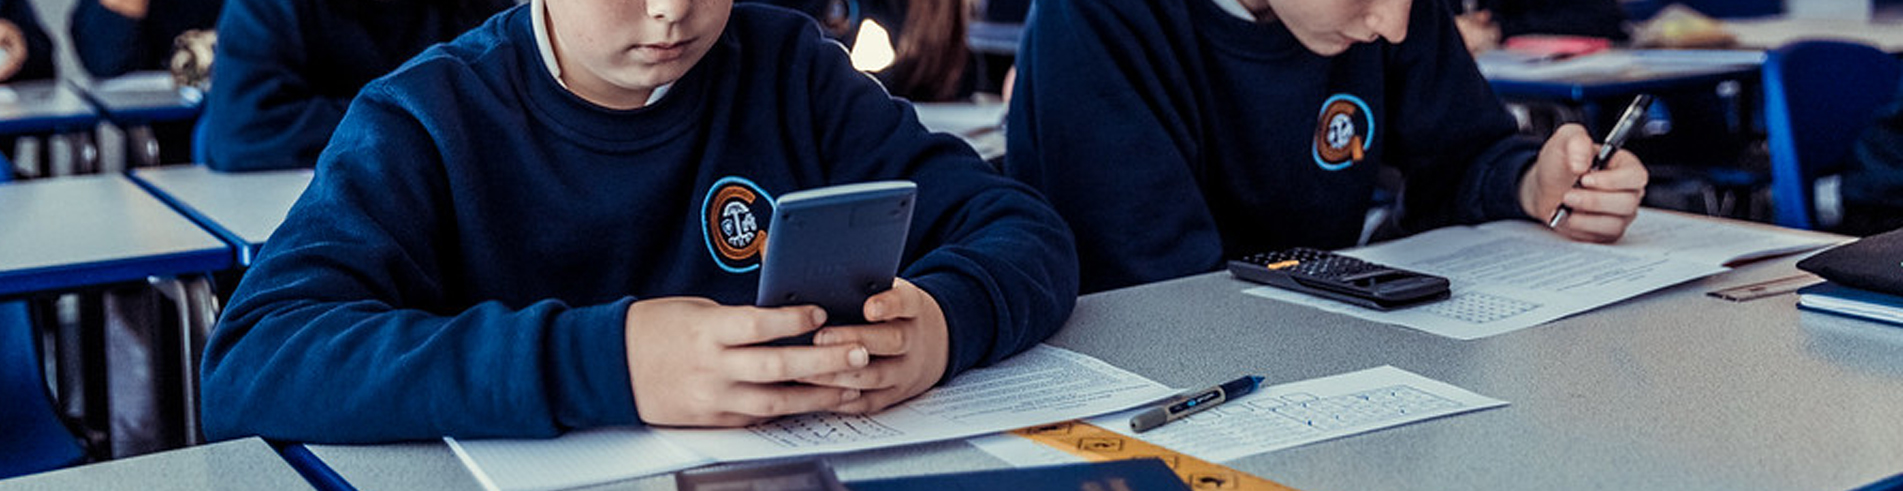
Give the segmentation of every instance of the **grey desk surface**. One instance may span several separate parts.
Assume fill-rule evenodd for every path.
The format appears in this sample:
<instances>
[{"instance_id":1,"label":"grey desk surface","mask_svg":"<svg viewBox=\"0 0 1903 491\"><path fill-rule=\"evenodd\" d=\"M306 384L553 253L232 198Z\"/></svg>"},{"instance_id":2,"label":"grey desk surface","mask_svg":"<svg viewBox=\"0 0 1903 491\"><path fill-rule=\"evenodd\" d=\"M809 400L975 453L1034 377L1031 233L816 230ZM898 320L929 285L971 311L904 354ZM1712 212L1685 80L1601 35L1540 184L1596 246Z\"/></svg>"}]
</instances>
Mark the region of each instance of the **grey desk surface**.
<instances>
[{"instance_id":1,"label":"grey desk surface","mask_svg":"<svg viewBox=\"0 0 1903 491\"><path fill-rule=\"evenodd\" d=\"M22 291L37 290L37 286L68 287L143 278L148 275L165 275L214 271L230 266L230 247L120 175L97 175L14 182L0 185L0 212L5 218L0 223L0 285L27 285ZM160 262L153 265L134 264L140 261ZM13 288L0 286L0 293Z\"/></svg>"},{"instance_id":2,"label":"grey desk surface","mask_svg":"<svg viewBox=\"0 0 1903 491\"><path fill-rule=\"evenodd\" d=\"M153 454L127 459L94 464L0 481L0 491L55 490L291 490L314 489L262 439L250 438Z\"/></svg>"},{"instance_id":3,"label":"grey desk surface","mask_svg":"<svg viewBox=\"0 0 1903 491\"><path fill-rule=\"evenodd\" d=\"M1 86L0 93L10 93L10 96L0 96L0 133L11 135L84 129L91 129L83 126L97 120L97 114L81 95L54 81L30 81L8 84Z\"/></svg>"},{"instance_id":4,"label":"grey desk surface","mask_svg":"<svg viewBox=\"0 0 1903 491\"><path fill-rule=\"evenodd\" d=\"M313 170L305 169L228 173L215 171L200 165L145 168L134 170L134 178L145 182L227 231L231 232L254 248L265 242L285 218L289 210L313 178Z\"/></svg>"},{"instance_id":5,"label":"grey desk surface","mask_svg":"<svg viewBox=\"0 0 1903 491\"><path fill-rule=\"evenodd\" d=\"M1276 384L1390 364L1510 402L1509 406L1244 458L1231 466L1305 490L1446 489L1848 489L1903 470L1903 329L1796 310L1790 293L1738 304L1704 296L1705 291L1792 275L1795 257L1750 265L1537 327L1466 342L1245 295L1247 284L1216 273L1087 296L1052 344L1089 354L1172 386L1200 385L1246 373L1266 374ZM430 443L391 447L316 447L316 453L360 489L479 489L445 445ZM843 480L1000 467L1007 465L958 441L831 457ZM602 487L666 489L672 481L662 476Z\"/></svg>"}]
</instances>

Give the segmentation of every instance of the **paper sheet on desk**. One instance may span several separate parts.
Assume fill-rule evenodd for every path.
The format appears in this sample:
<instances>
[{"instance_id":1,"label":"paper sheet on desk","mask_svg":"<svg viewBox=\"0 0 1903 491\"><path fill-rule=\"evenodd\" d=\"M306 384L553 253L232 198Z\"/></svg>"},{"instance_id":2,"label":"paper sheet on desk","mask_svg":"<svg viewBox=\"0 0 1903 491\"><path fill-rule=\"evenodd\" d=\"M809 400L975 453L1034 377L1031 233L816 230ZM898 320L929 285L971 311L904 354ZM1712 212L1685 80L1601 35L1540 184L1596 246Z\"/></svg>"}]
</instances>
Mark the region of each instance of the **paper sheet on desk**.
<instances>
[{"instance_id":1,"label":"paper sheet on desk","mask_svg":"<svg viewBox=\"0 0 1903 491\"><path fill-rule=\"evenodd\" d=\"M784 418L766 424L737 430L658 430L667 439L701 453L725 460L745 460L848 451L958 438L1071 419L1134 407L1175 393L1168 387L1082 354L1043 345L991 367L969 371L947 385L928 392L900 406L870 416L809 415Z\"/></svg>"},{"instance_id":2,"label":"paper sheet on desk","mask_svg":"<svg viewBox=\"0 0 1903 491\"><path fill-rule=\"evenodd\" d=\"M869 416L812 415L792 417L749 428L706 430L619 428L579 431L548 440L446 440L483 485L491 491L559 489L628 479L718 462L831 453L959 438L1090 416L1141 405L1174 393L1170 388L1088 356L1044 344L990 367L971 370L949 382L895 408Z\"/></svg>"},{"instance_id":3,"label":"paper sheet on desk","mask_svg":"<svg viewBox=\"0 0 1903 491\"><path fill-rule=\"evenodd\" d=\"M1355 372L1267 387L1188 418L1141 434L1130 431L1129 419L1147 407L1088 419L1093 425L1211 462L1227 462L1251 455L1324 441L1451 415L1506 405L1506 401L1491 398L1391 366L1383 366ZM1020 467L1077 462L1081 458L1006 433L967 440L978 448Z\"/></svg>"},{"instance_id":4,"label":"paper sheet on desk","mask_svg":"<svg viewBox=\"0 0 1903 491\"><path fill-rule=\"evenodd\" d=\"M1450 299L1407 309L1382 312L1271 287L1251 288L1247 293L1416 329L1465 341L1522 329L1609 304L1671 285L1725 271L1724 264L1745 259L1812 249L1836 243L1836 239L1643 210L1619 243L1610 245L1571 242L1530 221L1500 221L1477 226L1446 227L1403 239L1341 253L1370 261L1448 277L1452 284Z\"/></svg>"}]
</instances>

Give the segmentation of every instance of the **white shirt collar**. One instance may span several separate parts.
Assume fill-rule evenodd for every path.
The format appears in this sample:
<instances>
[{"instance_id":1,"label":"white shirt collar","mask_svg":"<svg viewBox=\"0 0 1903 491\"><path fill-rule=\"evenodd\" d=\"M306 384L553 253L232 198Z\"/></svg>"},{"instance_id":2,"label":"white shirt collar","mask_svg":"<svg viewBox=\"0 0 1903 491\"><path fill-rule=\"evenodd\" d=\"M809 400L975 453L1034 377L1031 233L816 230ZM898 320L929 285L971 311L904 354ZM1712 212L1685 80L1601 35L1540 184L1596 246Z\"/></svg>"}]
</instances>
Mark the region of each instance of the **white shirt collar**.
<instances>
[{"instance_id":1,"label":"white shirt collar","mask_svg":"<svg viewBox=\"0 0 1903 491\"><path fill-rule=\"evenodd\" d=\"M1258 22L1258 18L1253 14L1242 4L1240 0L1212 0L1216 5L1227 13L1251 23ZM536 0L538 3L543 0Z\"/></svg>"},{"instance_id":2,"label":"white shirt collar","mask_svg":"<svg viewBox=\"0 0 1903 491\"><path fill-rule=\"evenodd\" d=\"M546 68L554 79L564 88L568 87L562 78L561 68L553 50L553 45L546 24L545 0L531 0L532 25L533 33L539 53ZM673 82L654 88L645 104L650 106L658 102L671 87Z\"/></svg>"}]
</instances>

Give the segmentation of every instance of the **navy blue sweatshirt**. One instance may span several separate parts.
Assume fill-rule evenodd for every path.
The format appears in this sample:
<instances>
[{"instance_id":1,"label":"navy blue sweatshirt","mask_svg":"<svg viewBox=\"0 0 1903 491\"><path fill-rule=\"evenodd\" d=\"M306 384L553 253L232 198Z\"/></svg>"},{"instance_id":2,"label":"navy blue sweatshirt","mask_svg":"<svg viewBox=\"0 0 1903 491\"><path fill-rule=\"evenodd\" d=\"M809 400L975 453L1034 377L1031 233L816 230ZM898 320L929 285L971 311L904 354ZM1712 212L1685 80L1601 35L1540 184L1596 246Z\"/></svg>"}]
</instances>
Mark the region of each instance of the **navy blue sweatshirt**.
<instances>
[{"instance_id":1,"label":"navy blue sweatshirt","mask_svg":"<svg viewBox=\"0 0 1903 491\"><path fill-rule=\"evenodd\" d=\"M350 102L364 84L383 75L431 45L454 38L496 12L515 4L514 0L404 0L230 0L219 21L214 77L200 125L208 166L222 171L312 167Z\"/></svg>"},{"instance_id":2,"label":"navy blue sweatshirt","mask_svg":"<svg viewBox=\"0 0 1903 491\"><path fill-rule=\"evenodd\" d=\"M449 44L430 49L394 73L365 87L318 163L316 177L242 281L209 342L202 374L205 433L214 440L251 435L308 442L370 442L441 437L544 437L570 428L637 423L623 338L627 307L638 298L699 295L729 305L751 305L758 281L760 235L720 227L722 218L751 218L765 230L774 198L793 191L833 184L903 178L918 183L919 194L900 274L934 296L949 320L948 376L1010 356L1041 341L1067 318L1076 294L1074 246L1059 217L1032 190L994 171L956 138L925 131L908 104L891 98L802 16L773 7L737 5L717 45L654 106L619 112L590 104L558 86L537 53L527 8L511 10Z\"/></svg>"},{"instance_id":3,"label":"navy blue sweatshirt","mask_svg":"<svg viewBox=\"0 0 1903 491\"><path fill-rule=\"evenodd\" d=\"M26 0L0 0L0 18L12 22L21 30L26 42L27 51L25 64L11 77L0 83L21 81L50 79L54 77L53 45L30 1ZM14 56L21 55L15 52Z\"/></svg>"},{"instance_id":4,"label":"navy blue sweatshirt","mask_svg":"<svg viewBox=\"0 0 1903 491\"><path fill-rule=\"evenodd\" d=\"M1226 257L1296 246L1335 248L1354 245L1373 198L1378 166L1393 166L1405 177L1401 227L1412 232L1447 224L1525 217L1516 199L1518 180L1537 153L1540 141L1515 137L1516 125L1480 76L1442 1L1415 1L1405 43L1358 44L1333 58L1310 53L1282 24L1256 24L1225 13L1210 0L1050 0L1036 2L1017 60L1019 75L1007 122L1006 172L1043 191L1073 228L1079 247L1083 289L1088 292L1216 270Z\"/></svg>"},{"instance_id":5,"label":"navy blue sweatshirt","mask_svg":"<svg viewBox=\"0 0 1903 491\"><path fill-rule=\"evenodd\" d=\"M146 17L139 19L127 17L104 7L100 0L80 0L71 15L70 31L75 50L84 68L95 78L108 78L139 70L167 70L175 38L187 30L214 28L225 0L150 0Z\"/></svg>"}]
</instances>

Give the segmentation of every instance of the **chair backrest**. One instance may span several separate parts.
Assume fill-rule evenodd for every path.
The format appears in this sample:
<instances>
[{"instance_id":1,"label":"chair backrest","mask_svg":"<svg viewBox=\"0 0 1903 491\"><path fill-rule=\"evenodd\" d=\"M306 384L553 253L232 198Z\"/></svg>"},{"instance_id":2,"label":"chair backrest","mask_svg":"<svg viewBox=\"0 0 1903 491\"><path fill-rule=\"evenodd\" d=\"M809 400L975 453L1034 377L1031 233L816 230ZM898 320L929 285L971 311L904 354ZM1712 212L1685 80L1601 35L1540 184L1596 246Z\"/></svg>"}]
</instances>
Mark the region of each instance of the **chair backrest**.
<instances>
[{"instance_id":1,"label":"chair backrest","mask_svg":"<svg viewBox=\"0 0 1903 491\"><path fill-rule=\"evenodd\" d=\"M1876 110L1886 105L1896 92L1900 67L1897 59L1875 48L1861 44L1833 41L1799 41L1769 52L1764 67L1765 114L1772 171L1772 198L1777 225L1807 229L1814 227L1814 199L1811 192L1815 178L1839 173L1847 164L1858 136L1871 122Z\"/></svg>"},{"instance_id":2,"label":"chair backrest","mask_svg":"<svg viewBox=\"0 0 1903 491\"><path fill-rule=\"evenodd\" d=\"M24 301L0 302L0 428L5 428L0 434L0 479L56 469L79 463L85 454L78 441L61 422L47 388L36 337Z\"/></svg>"}]
</instances>

